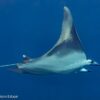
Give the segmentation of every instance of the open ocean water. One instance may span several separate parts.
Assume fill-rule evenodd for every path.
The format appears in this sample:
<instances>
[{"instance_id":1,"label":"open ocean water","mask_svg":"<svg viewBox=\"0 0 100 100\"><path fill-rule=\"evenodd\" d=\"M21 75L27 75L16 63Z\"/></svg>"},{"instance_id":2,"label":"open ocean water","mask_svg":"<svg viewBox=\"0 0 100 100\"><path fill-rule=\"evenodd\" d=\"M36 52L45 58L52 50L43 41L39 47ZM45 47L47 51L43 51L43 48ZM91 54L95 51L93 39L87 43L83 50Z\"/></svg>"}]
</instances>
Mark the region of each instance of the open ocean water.
<instances>
[{"instance_id":1,"label":"open ocean water","mask_svg":"<svg viewBox=\"0 0 100 100\"><path fill-rule=\"evenodd\" d=\"M31 57L38 57L40 56L49 50L56 42L57 41L60 34L63 15L63 6L66 5L68 6L72 13L75 25L79 36L85 49L86 54L87 53L88 57L93 59L100 63L100 0L64 0L66 1L60 0L0 0L0 65L13 63L22 61L22 54L26 54ZM41 76L20 74L12 72L5 68L0 68L0 95L19 95L18 100L100 100L100 67L94 67L92 66L87 69L91 72L85 73L72 73L64 75L49 75Z\"/></svg>"}]
</instances>

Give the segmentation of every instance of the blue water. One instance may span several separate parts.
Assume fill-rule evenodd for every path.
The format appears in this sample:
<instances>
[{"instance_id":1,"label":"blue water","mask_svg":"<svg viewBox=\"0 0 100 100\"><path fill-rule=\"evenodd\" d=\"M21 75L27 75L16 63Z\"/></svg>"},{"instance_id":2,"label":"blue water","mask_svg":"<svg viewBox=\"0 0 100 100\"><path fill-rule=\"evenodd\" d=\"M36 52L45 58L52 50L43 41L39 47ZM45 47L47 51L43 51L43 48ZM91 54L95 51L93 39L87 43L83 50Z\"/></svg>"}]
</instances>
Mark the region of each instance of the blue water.
<instances>
[{"instance_id":1,"label":"blue water","mask_svg":"<svg viewBox=\"0 0 100 100\"><path fill-rule=\"evenodd\" d=\"M77 29L78 34L85 48L85 52L87 53L88 57L100 62L100 7L100 0L64 0L66 1L60 0L0 0L0 65L4 64L8 64L16 62L21 62L22 60L22 54L26 54L33 58L41 56L43 54L51 48L57 40L60 34L63 15L63 6L66 5L69 7L72 13L74 20L75 25ZM21 74L15 73L10 71L5 68L1 68L0 71L0 95L12 94L16 94L20 96L19 97L18 100L100 100L100 68L98 67L92 67L92 66L88 69L92 72L86 73L79 73L75 74L73 73L66 75L58 75L38 76Z\"/></svg>"}]
</instances>

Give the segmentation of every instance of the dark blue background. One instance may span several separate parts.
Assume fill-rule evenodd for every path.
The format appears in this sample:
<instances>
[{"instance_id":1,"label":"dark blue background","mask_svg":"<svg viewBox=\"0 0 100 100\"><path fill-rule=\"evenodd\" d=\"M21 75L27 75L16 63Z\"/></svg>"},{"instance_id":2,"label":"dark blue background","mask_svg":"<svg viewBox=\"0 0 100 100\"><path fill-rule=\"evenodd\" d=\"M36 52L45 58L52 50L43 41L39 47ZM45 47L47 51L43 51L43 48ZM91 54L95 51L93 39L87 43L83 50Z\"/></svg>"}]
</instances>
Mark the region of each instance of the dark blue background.
<instances>
[{"instance_id":1,"label":"dark blue background","mask_svg":"<svg viewBox=\"0 0 100 100\"><path fill-rule=\"evenodd\" d=\"M88 56L89 57L96 60L96 61L100 62L100 0L64 0L66 1L58 0L0 0L0 65L4 64L8 64L22 61L22 54L26 54L32 57L39 57L52 47L57 40L60 34L63 15L63 6L66 5L69 7L72 13L74 20L75 25L77 29L78 34L80 37L85 48L85 50ZM92 72L86 73L79 73L75 74L73 73L66 75L55 75L41 76L27 75L15 73L10 71L5 68L1 68L0 71L0 94L18 94L19 96L19 100L96 100L100 100L100 68L98 67L92 67L88 69Z\"/></svg>"}]
</instances>

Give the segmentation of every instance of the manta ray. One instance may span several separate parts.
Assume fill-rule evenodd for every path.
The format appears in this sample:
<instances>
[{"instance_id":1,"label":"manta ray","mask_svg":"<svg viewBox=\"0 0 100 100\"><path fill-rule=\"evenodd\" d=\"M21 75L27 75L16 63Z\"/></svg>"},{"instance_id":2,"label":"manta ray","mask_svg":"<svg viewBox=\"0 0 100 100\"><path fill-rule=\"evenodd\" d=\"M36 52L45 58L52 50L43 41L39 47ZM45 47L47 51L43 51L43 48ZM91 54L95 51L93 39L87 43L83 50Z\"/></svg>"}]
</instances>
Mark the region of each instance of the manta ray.
<instances>
[{"instance_id":1,"label":"manta ray","mask_svg":"<svg viewBox=\"0 0 100 100\"><path fill-rule=\"evenodd\" d=\"M64 6L64 14L62 24L61 34L57 42L56 43L50 50L40 57L36 58L31 58L25 55L23 55L23 59L24 59L22 63L18 63L14 64L4 65L0 66L0 67L11 67L12 71L23 73L36 74L53 73L66 73L74 71L77 69L80 69L80 71L85 72L89 71L85 68L86 64L87 66L91 65L100 66L98 63L88 58L86 54L79 38L76 31L75 27L73 23L73 19L70 11L67 6ZM16 68L14 68L12 67L10 66L16 66Z\"/></svg>"}]
</instances>

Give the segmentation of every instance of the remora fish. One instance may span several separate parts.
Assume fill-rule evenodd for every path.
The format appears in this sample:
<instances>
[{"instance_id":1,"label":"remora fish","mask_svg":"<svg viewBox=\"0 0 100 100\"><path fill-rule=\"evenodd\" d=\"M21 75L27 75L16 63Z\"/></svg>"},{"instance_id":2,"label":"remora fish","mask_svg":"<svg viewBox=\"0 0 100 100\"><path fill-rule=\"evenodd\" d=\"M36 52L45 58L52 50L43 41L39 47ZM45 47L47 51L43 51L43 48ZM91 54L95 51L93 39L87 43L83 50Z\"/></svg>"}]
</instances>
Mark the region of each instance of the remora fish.
<instances>
[{"instance_id":1,"label":"remora fish","mask_svg":"<svg viewBox=\"0 0 100 100\"><path fill-rule=\"evenodd\" d=\"M62 24L62 28L60 37L56 44L45 54L42 56L38 58L32 59L28 57L25 55L23 55L24 60L23 63L14 64L4 65L0 66L3 67L16 66L16 68L12 68L12 70L16 72L27 73L33 74L56 73L70 72L80 68L80 71L86 72L89 71L85 68L83 67L86 65L91 65L100 66L98 63L92 60L87 58L86 53L85 53L80 41L80 40L76 32L73 22L72 16L70 11L65 5L64 10L64 16Z\"/></svg>"}]
</instances>

